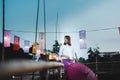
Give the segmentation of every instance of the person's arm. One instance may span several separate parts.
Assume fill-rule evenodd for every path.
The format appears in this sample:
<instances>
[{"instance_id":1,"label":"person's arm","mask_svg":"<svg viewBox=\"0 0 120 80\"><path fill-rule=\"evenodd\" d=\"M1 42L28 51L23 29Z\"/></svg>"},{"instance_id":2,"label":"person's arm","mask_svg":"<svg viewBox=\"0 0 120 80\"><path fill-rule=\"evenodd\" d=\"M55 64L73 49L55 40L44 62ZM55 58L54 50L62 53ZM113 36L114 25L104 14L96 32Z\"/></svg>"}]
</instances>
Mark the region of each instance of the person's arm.
<instances>
[{"instance_id":1,"label":"person's arm","mask_svg":"<svg viewBox=\"0 0 120 80\"><path fill-rule=\"evenodd\" d=\"M61 57L66 57L64 58L70 59L70 57L66 55L62 54Z\"/></svg>"},{"instance_id":2,"label":"person's arm","mask_svg":"<svg viewBox=\"0 0 120 80\"><path fill-rule=\"evenodd\" d=\"M72 55L74 62L77 62L76 51L75 52L74 47L72 53L74 55Z\"/></svg>"},{"instance_id":3,"label":"person's arm","mask_svg":"<svg viewBox=\"0 0 120 80\"><path fill-rule=\"evenodd\" d=\"M72 58L75 59L75 51L73 47L72 48Z\"/></svg>"}]
</instances>

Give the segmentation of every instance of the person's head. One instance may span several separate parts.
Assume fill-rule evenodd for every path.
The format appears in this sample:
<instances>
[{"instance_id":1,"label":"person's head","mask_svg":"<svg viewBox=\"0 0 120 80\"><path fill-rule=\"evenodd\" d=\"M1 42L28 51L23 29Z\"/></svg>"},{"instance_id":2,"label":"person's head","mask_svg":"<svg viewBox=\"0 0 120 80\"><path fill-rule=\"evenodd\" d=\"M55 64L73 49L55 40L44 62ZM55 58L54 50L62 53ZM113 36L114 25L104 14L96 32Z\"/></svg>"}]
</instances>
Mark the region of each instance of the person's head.
<instances>
[{"instance_id":1,"label":"person's head","mask_svg":"<svg viewBox=\"0 0 120 80\"><path fill-rule=\"evenodd\" d=\"M71 37L67 35L64 37L64 45L68 44L69 45L71 46Z\"/></svg>"}]
</instances>

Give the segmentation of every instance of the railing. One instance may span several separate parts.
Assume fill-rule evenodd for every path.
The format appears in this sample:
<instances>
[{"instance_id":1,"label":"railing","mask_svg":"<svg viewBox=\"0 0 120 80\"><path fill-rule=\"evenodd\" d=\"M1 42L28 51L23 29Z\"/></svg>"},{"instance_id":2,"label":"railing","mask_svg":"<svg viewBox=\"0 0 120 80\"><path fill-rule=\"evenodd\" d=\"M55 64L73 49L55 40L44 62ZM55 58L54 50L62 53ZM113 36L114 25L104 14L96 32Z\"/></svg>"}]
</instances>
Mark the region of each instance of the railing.
<instances>
[{"instance_id":1,"label":"railing","mask_svg":"<svg viewBox=\"0 0 120 80\"><path fill-rule=\"evenodd\" d=\"M40 75L40 77L42 76L43 72L46 72L46 75L44 75L46 78L47 79L41 79L44 80L48 80L49 75L48 77L50 71L53 71L54 74L54 70L57 69L59 74L58 73L59 80L60 80L62 75L61 68L63 68L64 65L62 63L53 61L41 61L35 62L37 61L32 61L28 60L26 61L22 60L24 61L13 61L0 64L0 80L3 78L9 77L14 75L14 76L18 75L17 76L21 77L21 79L22 80L22 78L25 75L32 75L32 80L34 80L34 76L36 76L36 74L33 72L38 72L36 71L40 72L42 74L37 74L38 75ZM90 68L97 74L99 75L100 74L115 74L119 73L120 75L120 61L114 61L110 62L99 62L95 63L97 62L83 63L86 65ZM97 67L97 71L96 72L96 67ZM97 66L96 65L97 63Z\"/></svg>"},{"instance_id":2,"label":"railing","mask_svg":"<svg viewBox=\"0 0 120 80\"><path fill-rule=\"evenodd\" d=\"M99 62L95 63L97 62L83 63L86 65L90 68L95 72L98 74L105 73L109 73L113 74L116 73L120 73L120 61L112 61L110 62Z\"/></svg>"},{"instance_id":3,"label":"railing","mask_svg":"<svg viewBox=\"0 0 120 80\"><path fill-rule=\"evenodd\" d=\"M30 61L26 60L28 61L15 61L4 63L3 62L0 66L0 78L4 78L15 75L24 75L26 73L32 73L33 72L46 70L48 73L48 69L53 69L58 68L59 70L59 74L60 72L59 77L61 77L61 69L64 65L62 63L58 62L52 62L38 61L39 62L34 61ZM34 78L34 73L33 76ZM47 80L48 78L45 79ZM45 76L47 77L49 76Z\"/></svg>"}]
</instances>

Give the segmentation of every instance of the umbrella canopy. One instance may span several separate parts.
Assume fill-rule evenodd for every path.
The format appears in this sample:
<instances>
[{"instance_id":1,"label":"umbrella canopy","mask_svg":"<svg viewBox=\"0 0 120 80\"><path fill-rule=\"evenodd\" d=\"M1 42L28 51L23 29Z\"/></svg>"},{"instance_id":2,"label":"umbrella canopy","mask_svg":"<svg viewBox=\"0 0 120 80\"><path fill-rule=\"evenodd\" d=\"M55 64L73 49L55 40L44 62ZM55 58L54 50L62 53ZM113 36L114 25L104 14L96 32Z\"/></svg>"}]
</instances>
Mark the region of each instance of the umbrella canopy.
<instances>
[{"instance_id":1,"label":"umbrella canopy","mask_svg":"<svg viewBox=\"0 0 120 80\"><path fill-rule=\"evenodd\" d=\"M84 64L77 62L79 63L73 63L70 65L69 65L67 73L68 75L69 80L98 80L94 72L86 66Z\"/></svg>"}]
</instances>

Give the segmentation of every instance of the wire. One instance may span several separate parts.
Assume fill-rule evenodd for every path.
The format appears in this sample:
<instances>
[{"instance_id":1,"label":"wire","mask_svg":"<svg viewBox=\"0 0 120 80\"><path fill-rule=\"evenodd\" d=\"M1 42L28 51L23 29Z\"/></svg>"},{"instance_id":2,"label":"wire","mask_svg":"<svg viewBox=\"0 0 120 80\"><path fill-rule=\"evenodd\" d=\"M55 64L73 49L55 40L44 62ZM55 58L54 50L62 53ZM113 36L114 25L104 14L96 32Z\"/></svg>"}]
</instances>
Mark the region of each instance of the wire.
<instances>
[{"instance_id":1,"label":"wire","mask_svg":"<svg viewBox=\"0 0 120 80\"><path fill-rule=\"evenodd\" d=\"M106 28L102 29L90 30L86 32L90 32L101 31L114 29L117 29L119 27L115 27L111 28Z\"/></svg>"},{"instance_id":2,"label":"wire","mask_svg":"<svg viewBox=\"0 0 120 80\"><path fill-rule=\"evenodd\" d=\"M20 37L21 40L25 41L26 39ZM18 36L19 38L19 36L12 33L10 33L14 36ZM31 42L29 43L33 43L31 44L35 43L29 40L27 40Z\"/></svg>"},{"instance_id":3,"label":"wire","mask_svg":"<svg viewBox=\"0 0 120 80\"><path fill-rule=\"evenodd\" d=\"M32 31L24 31L20 30L22 31L18 30L11 30L9 31L16 32L27 33L36 33Z\"/></svg>"},{"instance_id":4,"label":"wire","mask_svg":"<svg viewBox=\"0 0 120 80\"><path fill-rule=\"evenodd\" d=\"M90 30L85 31L87 32L91 32L100 31L104 31L108 30L117 29L119 27L115 27L111 28L106 28L100 29ZM29 33L36 33L32 31L24 31L20 30L22 31L18 30L20 31L16 30L11 30L9 31L16 32ZM69 32L56 32L59 33L78 33L80 31L71 31ZM48 33L57 33L55 32L45 32ZM38 33L39 33L39 32L38 31Z\"/></svg>"},{"instance_id":5,"label":"wire","mask_svg":"<svg viewBox=\"0 0 120 80\"><path fill-rule=\"evenodd\" d=\"M115 27L111 28L107 28L101 29L89 30L85 32L92 32L99 31L103 31L108 30L117 29L119 27ZM22 31L18 30L20 31L16 30L10 30L11 32L15 32L28 33L36 33L32 31ZM78 33L80 31L72 31L70 32L56 32L59 33ZM26 39L20 37L20 39L25 41ZM48 33L57 33L55 32L45 32ZM18 36L18 35L11 33L12 35L17 36ZM30 43L34 44L33 43L35 42L30 41ZM39 33L39 32L38 31L38 33ZM28 41L29 41L29 40L28 39Z\"/></svg>"}]
</instances>

